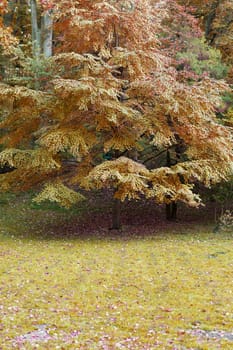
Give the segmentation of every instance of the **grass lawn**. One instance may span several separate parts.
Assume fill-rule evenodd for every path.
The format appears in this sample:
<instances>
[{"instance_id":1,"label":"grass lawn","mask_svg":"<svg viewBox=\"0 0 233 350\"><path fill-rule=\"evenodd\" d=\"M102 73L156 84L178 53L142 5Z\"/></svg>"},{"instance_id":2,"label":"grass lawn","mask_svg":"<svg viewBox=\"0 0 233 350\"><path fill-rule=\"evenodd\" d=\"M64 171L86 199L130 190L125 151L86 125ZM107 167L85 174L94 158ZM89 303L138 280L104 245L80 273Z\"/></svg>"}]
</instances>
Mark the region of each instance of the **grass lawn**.
<instances>
[{"instance_id":1,"label":"grass lawn","mask_svg":"<svg viewBox=\"0 0 233 350\"><path fill-rule=\"evenodd\" d=\"M233 342L229 338L229 334L233 333L233 233L223 233L213 234L208 227L185 228L185 226L176 228L172 226L160 232L155 228L155 235L147 234L145 226L141 226L135 235L131 235L130 226L124 228L121 233L101 234L101 230L95 235L82 235L53 237L53 229L73 220L76 213L69 214L57 211L33 209L27 206L27 201L11 199L1 205L0 230L0 349L82 349L91 350L130 349L134 350L153 349L211 349L233 349ZM210 331L218 331L216 338ZM40 327L44 329L44 333L39 331Z\"/></svg>"}]
</instances>

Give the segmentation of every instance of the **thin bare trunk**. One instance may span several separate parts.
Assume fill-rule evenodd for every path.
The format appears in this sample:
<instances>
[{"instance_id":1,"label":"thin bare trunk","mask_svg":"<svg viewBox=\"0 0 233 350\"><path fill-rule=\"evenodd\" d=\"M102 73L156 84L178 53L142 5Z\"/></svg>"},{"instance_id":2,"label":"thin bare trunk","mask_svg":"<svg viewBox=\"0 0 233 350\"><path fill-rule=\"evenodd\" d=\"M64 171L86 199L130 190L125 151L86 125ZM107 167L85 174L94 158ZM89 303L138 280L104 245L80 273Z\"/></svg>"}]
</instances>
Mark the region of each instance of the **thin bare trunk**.
<instances>
[{"instance_id":1,"label":"thin bare trunk","mask_svg":"<svg viewBox=\"0 0 233 350\"><path fill-rule=\"evenodd\" d=\"M32 49L33 57L38 58L41 52L41 36L40 29L38 25L37 7L37 3L36 0L30 0L31 19L32 33Z\"/></svg>"},{"instance_id":2,"label":"thin bare trunk","mask_svg":"<svg viewBox=\"0 0 233 350\"><path fill-rule=\"evenodd\" d=\"M41 19L42 35L43 44L42 42L43 48L43 53L46 58L51 57L52 55L52 48L53 28L53 23L52 12L53 11L49 10L45 12Z\"/></svg>"}]
</instances>

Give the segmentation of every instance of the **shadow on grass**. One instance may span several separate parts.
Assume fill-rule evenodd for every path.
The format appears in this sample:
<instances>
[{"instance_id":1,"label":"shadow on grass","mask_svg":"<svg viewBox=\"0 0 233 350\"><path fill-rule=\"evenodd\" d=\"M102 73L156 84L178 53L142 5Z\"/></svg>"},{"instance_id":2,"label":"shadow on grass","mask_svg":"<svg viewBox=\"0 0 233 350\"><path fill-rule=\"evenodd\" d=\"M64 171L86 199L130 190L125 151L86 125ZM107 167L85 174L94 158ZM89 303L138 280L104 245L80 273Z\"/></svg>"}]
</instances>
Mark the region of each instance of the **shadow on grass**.
<instances>
[{"instance_id":1,"label":"shadow on grass","mask_svg":"<svg viewBox=\"0 0 233 350\"><path fill-rule=\"evenodd\" d=\"M167 222L165 219L164 206L158 206L152 201L135 201L123 203L122 207L121 216L122 226L121 230L108 230L111 225L111 196L108 194L104 196L97 192L80 204L68 210L60 207L56 204L49 202L38 204L32 202L33 193L16 196L9 194L3 198L5 204L0 204L0 209L2 213L0 219L0 231L2 236L18 238L25 240L68 240L79 239L83 240L88 239L98 240L103 239L125 240L151 238L157 238L166 239L169 235L186 237L191 233L194 239L199 237L198 232L205 231L208 235L212 233L213 228L215 224L213 218L213 211L211 207L196 209L190 209L180 204L178 214L179 220L176 222ZM229 232L226 237L230 236Z\"/></svg>"}]
</instances>

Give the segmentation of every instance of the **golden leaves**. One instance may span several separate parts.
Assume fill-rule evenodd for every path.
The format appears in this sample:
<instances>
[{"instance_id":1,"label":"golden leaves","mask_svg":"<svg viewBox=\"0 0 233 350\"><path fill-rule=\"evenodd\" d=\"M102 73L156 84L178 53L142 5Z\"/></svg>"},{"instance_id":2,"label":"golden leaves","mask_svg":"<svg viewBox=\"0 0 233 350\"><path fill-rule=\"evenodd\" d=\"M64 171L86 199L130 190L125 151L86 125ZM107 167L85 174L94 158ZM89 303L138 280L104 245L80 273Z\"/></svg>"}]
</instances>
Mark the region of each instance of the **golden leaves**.
<instances>
[{"instance_id":1,"label":"golden leaves","mask_svg":"<svg viewBox=\"0 0 233 350\"><path fill-rule=\"evenodd\" d=\"M151 144L158 147L159 148L168 147L175 143L175 141L174 137L168 136L163 133L159 131L157 131L154 136L152 142L151 140Z\"/></svg>"},{"instance_id":2,"label":"golden leaves","mask_svg":"<svg viewBox=\"0 0 233 350\"><path fill-rule=\"evenodd\" d=\"M188 162L180 163L172 167L173 170L180 174L184 178L186 182L193 182L198 181L202 183L207 187L211 187L211 185L226 180L232 170L230 164L226 164L224 167L222 164L210 159L203 159L199 160L193 160Z\"/></svg>"},{"instance_id":3,"label":"golden leaves","mask_svg":"<svg viewBox=\"0 0 233 350\"><path fill-rule=\"evenodd\" d=\"M96 80L94 77L88 77L77 80L65 79L61 79L53 80L54 90L58 97L65 100L69 100L70 103L76 105L76 108L81 111L87 111L91 105L95 105L100 106L104 100L112 100L116 101L118 92L114 87L107 88L101 79Z\"/></svg>"},{"instance_id":4,"label":"golden leaves","mask_svg":"<svg viewBox=\"0 0 233 350\"><path fill-rule=\"evenodd\" d=\"M10 139L12 143L25 147L20 141L28 140L33 150L23 150L9 149L0 154L1 163L16 167L20 178L31 171L40 174L42 183L49 172L52 178L64 175L67 181L81 181L87 189L110 187L115 187L115 196L123 200L127 198L153 197L159 203L180 200L195 206L200 199L192 193L192 186L188 184L199 180L207 186L226 177L232 163L232 138L226 128L217 124L215 116L215 108L223 91L227 89L225 83L207 79L193 83L180 81L176 70L171 64L169 57L161 50L156 37L160 32L161 19L160 14L165 14L163 6L152 6L150 0L138 0L130 8L128 2L92 0L72 1L60 0L54 7L57 46L60 52L49 59L57 68L57 79L48 78L43 88L47 93L23 87L0 84L0 102L10 99L12 109L2 123L4 140ZM152 152L172 146L176 147L181 140L187 162L171 168L163 167L150 171L140 164L140 150L138 156L139 162L123 157L97 165L102 158L102 153L108 151L118 151L125 152L147 144ZM79 161L77 175L69 169L61 175L62 171L58 173L54 170L63 168L58 161L71 156ZM61 198L64 193L65 202L72 195L56 185L45 189L44 198Z\"/></svg>"},{"instance_id":5,"label":"golden leaves","mask_svg":"<svg viewBox=\"0 0 233 350\"><path fill-rule=\"evenodd\" d=\"M129 47L133 49L139 48L143 50L149 46L157 47L158 43L155 34L160 25L161 16L159 20L158 11L160 16L162 14L157 10L157 14L153 9L149 0L137 1L137 6L130 7L125 3L120 5L119 2L95 1L90 1L75 3L75 6L71 1L69 6L66 1L62 1L56 4L54 11L57 22L56 28L60 34L62 40L59 46L65 51L82 53L89 52L94 52L103 57L108 58L111 56L113 48L118 46L125 47Z\"/></svg>"},{"instance_id":6,"label":"golden leaves","mask_svg":"<svg viewBox=\"0 0 233 350\"><path fill-rule=\"evenodd\" d=\"M168 203L179 200L191 206L198 206L200 202L200 197L192 192L192 185L186 183L183 183L180 175L183 175L184 171L179 168L173 167L172 168L164 167L149 171L145 166L126 157L121 157L115 160L105 162L95 167L81 183L86 189L112 187L115 189L115 197L123 201L127 198L130 199L139 199L141 195L143 195L148 198L154 198L157 203Z\"/></svg>"},{"instance_id":7,"label":"golden leaves","mask_svg":"<svg viewBox=\"0 0 233 350\"><path fill-rule=\"evenodd\" d=\"M96 76L100 77L104 74L106 78L111 73L112 67L110 66L98 57L88 53L83 55L76 53L72 52L70 53L61 53L54 56L50 58L56 65L58 69L61 76L67 78L75 77L75 79L78 79L89 76Z\"/></svg>"},{"instance_id":8,"label":"golden leaves","mask_svg":"<svg viewBox=\"0 0 233 350\"><path fill-rule=\"evenodd\" d=\"M180 174L174 167L171 168L163 167L151 171L150 177L150 181L151 185L147 195L147 197L151 197L155 199L158 203L169 203L173 201L181 201L191 206L198 206L200 200L199 196L192 192L192 188L193 186L182 181Z\"/></svg>"},{"instance_id":9,"label":"golden leaves","mask_svg":"<svg viewBox=\"0 0 233 350\"><path fill-rule=\"evenodd\" d=\"M88 132L85 128L81 128L77 130L73 129L65 128L59 128L61 129L54 130L42 136L39 141L40 145L41 145L47 148L49 152L54 153L63 152L67 151L80 160L80 156L87 154L91 146L96 143L96 138L94 133Z\"/></svg>"},{"instance_id":10,"label":"golden leaves","mask_svg":"<svg viewBox=\"0 0 233 350\"><path fill-rule=\"evenodd\" d=\"M21 150L11 148L13 149L6 149L0 153L0 165L7 165L13 168L19 168L22 172L25 170L36 169L40 172L45 172L61 168L60 167L60 164L53 159L52 155L45 150L37 149L39 150Z\"/></svg>"},{"instance_id":11,"label":"golden leaves","mask_svg":"<svg viewBox=\"0 0 233 350\"><path fill-rule=\"evenodd\" d=\"M130 77L130 80L139 79L139 76L142 80L148 71L151 66L152 71L156 69L161 69L165 62L162 62L166 59L158 54L157 52L156 56L154 51L150 52L135 49L134 51L130 51L126 49L120 48L116 48L113 52L111 59L109 60L109 64L118 67L124 68L126 77L124 78Z\"/></svg>"},{"instance_id":12,"label":"golden leaves","mask_svg":"<svg viewBox=\"0 0 233 350\"><path fill-rule=\"evenodd\" d=\"M149 172L146 167L128 158L124 157L121 157L115 160L105 162L97 166L91 171L87 177L83 179L82 184L86 189L112 187L116 188L115 197L121 199L122 201L126 198L139 198L139 195L144 192L147 187L146 180L149 174Z\"/></svg>"},{"instance_id":13,"label":"golden leaves","mask_svg":"<svg viewBox=\"0 0 233 350\"><path fill-rule=\"evenodd\" d=\"M34 202L39 203L46 200L52 201L57 203L64 207L68 208L72 206L74 204L85 199L85 197L79 193L76 192L66 186L60 182L56 182L58 183L48 183L45 187L33 200Z\"/></svg>"},{"instance_id":14,"label":"golden leaves","mask_svg":"<svg viewBox=\"0 0 233 350\"><path fill-rule=\"evenodd\" d=\"M123 151L132 149L132 148L137 146L137 138L138 140L136 133L135 135L131 132L128 130L129 131L117 132L108 140L104 143L104 151L106 152L112 149Z\"/></svg>"},{"instance_id":15,"label":"golden leaves","mask_svg":"<svg viewBox=\"0 0 233 350\"><path fill-rule=\"evenodd\" d=\"M8 27L3 26L3 22L1 17L0 19L0 44L4 54L7 55L9 55L13 53L15 48L18 43L18 42L17 38L12 35L12 29ZM0 9L1 12L1 7ZM1 3L0 5L1 6Z\"/></svg>"},{"instance_id":16,"label":"golden leaves","mask_svg":"<svg viewBox=\"0 0 233 350\"><path fill-rule=\"evenodd\" d=\"M27 109L27 112L31 110L35 110L36 109L41 111L42 110L47 108L53 101L51 101L51 97L49 93L45 93L40 91L35 91L35 90L24 87L19 86L15 86L13 87L6 84L0 83L0 102L4 101L5 99L9 99L13 101L15 105L15 107L17 106L18 108Z\"/></svg>"}]
</instances>

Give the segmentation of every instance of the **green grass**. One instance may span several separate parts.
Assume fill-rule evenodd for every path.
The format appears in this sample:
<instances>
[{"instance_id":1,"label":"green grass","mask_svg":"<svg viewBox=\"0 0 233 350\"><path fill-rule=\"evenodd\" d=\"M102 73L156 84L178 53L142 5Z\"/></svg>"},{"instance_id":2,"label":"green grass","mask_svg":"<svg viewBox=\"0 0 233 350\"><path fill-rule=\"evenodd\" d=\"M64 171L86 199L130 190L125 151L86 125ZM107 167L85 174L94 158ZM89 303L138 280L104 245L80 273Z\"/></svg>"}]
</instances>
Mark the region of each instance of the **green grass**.
<instances>
[{"instance_id":1,"label":"green grass","mask_svg":"<svg viewBox=\"0 0 233 350\"><path fill-rule=\"evenodd\" d=\"M154 236L146 235L146 227L142 227L142 236L130 236L130 226L118 235L109 237L95 238L95 236L52 239L53 225L61 225L65 221L73 219L75 214L49 210L34 210L28 206L27 199L11 199L1 205L0 226L0 349L83 349L90 350L101 349L105 350L118 349L148 350L159 349L233 349L233 341L199 338L189 333L190 329L233 331L233 262L232 233L224 233L215 235L206 228L168 232L156 232ZM41 324L46 324L53 339L46 343L15 345L12 341L18 336L34 330ZM77 331L78 335L73 337L72 333Z\"/></svg>"}]
</instances>

